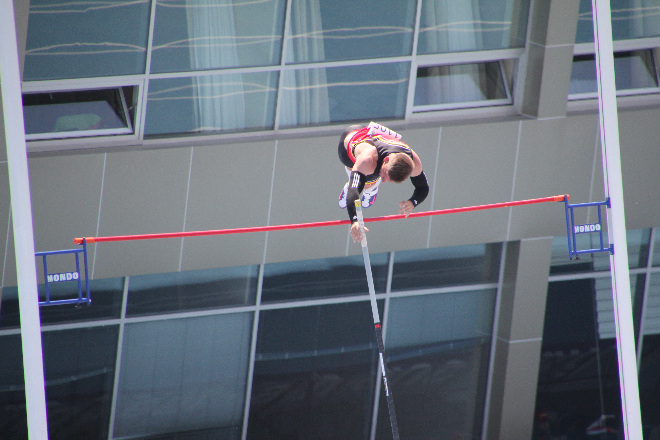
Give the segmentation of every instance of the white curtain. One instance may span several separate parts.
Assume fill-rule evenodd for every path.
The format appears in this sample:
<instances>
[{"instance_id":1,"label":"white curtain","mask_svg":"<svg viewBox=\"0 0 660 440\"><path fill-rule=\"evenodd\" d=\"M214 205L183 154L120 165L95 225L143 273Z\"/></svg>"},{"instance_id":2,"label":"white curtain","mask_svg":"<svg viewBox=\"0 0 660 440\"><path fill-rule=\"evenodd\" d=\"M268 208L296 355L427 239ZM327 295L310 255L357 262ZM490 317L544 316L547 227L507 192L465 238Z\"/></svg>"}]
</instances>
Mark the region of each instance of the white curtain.
<instances>
[{"instance_id":1,"label":"white curtain","mask_svg":"<svg viewBox=\"0 0 660 440\"><path fill-rule=\"evenodd\" d=\"M190 42L190 53L191 67L196 70L234 66L239 65L239 58L236 48L236 36L233 6L230 0L186 0L187 23ZM195 102L195 121L199 131L210 131L245 128L245 105L242 74L230 74L226 75L193 77L193 95Z\"/></svg>"},{"instance_id":2,"label":"white curtain","mask_svg":"<svg viewBox=\"0 0 660 440\"><path fill-rule=\"evenodd\" d=\"M423 6L423 14L430 30L423 33L427 53L439 53L476 50L482 48L482 40L479 3L477 0L465 1L443 0L445 1L424 1ZM479 65L465 65L463 66L444 66L433 68L435 74L429 82L428 92L430 96L427 102L440 103L468 102L481 100L483 95L479 83Z\"/></svg>"},{"instance_id":3,"label":"white curtain","mask_svg":"<svg viewBox=\"0 0 660 440\"><path fill-rule=\"evenodd\" d=\"M330 121L330 101L328 95L326 71L322 68L315 69L304 69L283 72L283 91L280 106L280 125L289 126L324 123ZM291 30L290 35L287 39L287 63L321 60L325 59L322 33L323 28L322 24L319 0L293 0L291 7Z\"/></svg>"}]
</instances>

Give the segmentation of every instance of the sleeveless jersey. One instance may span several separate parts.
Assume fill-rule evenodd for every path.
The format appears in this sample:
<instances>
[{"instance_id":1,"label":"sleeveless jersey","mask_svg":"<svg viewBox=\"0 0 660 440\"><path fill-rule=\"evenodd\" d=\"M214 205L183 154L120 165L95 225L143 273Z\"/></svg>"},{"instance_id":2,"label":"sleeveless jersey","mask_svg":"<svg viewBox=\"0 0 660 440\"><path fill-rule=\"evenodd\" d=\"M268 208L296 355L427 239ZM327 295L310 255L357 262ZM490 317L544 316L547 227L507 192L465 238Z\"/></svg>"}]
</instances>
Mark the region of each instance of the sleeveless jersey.
<instances>
[{"instance_id":1,"label":"sleeveless jersey","mask_svg":"<svg viewBox=\"0 0 660 440\"><path fill-rule=\"evenodd\" d=\"M412 151L408 145L395 138L389 136L369 134L369 126L355 132L347 144L347 155L354 164L356 160L354 153L354 149L359 143L366 142L376 147L378 158L376 168L372 174L366 176L366 184L371 183L375 181L380 177L379 174L381 170L384 158L391 154L398 153L402 153L406 154L412 159Z\"/></svg>"}]
</instances>

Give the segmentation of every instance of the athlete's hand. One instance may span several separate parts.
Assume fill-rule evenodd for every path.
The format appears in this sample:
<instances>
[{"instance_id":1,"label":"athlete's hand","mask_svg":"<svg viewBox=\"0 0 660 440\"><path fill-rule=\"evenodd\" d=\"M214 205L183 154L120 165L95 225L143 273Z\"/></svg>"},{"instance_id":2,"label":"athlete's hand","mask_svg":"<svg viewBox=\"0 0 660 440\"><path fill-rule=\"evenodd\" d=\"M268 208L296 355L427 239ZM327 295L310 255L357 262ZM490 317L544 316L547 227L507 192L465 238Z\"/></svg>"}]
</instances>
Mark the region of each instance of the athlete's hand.
<instances>
[{"instance_id":1,"label":"athlete's hand","mask_svg":"<svg viewBox=\"0 0 660 440\"><path fill-rule=\"evenodd\" d=\"M414 207L413 203L409 200L399 202L400 209L399 210L399 214L402 214L406 216L404 217L408 217L412 212L414 208Z\"/></svg>"},{"instance_id":2,"label":"athlete's hand","mask_svg":"<svg viewBox=\"0 0 660 440\"><path fill-rule=\"evenodd\" d=\"M362 234L358 223L354 222L351 226L350 232L354 243L359 242L362 240ZM365 232L369 232L368 228L364 227Z\"/></svg>"}]
</instances>

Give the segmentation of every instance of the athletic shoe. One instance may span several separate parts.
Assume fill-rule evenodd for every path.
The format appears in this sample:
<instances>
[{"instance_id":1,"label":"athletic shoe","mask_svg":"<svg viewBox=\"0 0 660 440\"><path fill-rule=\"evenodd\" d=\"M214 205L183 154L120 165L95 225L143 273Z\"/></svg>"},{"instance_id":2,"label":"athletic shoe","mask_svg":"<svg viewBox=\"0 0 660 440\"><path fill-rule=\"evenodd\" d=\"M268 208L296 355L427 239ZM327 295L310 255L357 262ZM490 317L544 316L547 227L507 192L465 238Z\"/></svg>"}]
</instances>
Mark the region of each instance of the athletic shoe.
<instances>
[{"instance_id":1,"label":"athletic shoe","mask_svg":"<svg viewBox=\"0 0 660 440\"><path fill-rule=\"evenodd\" d=\"M376 187L375 191L364 191L362 195L361 204L362 208L367 208L371 206L375 203L378 192L378 187Z\"/></svg>"},{"instance_id":2,"label":"athletic shoe","mask_svg":"<svg viewBox=\"0 0 660 440\"><path fill-rule=\"evenodd\" d=\"M338 202L340 208L342 209L346 209L347 205L347 201L346 201L348 186L348 181L343 188L340 194Z\"/></svg>"}]
</instances>

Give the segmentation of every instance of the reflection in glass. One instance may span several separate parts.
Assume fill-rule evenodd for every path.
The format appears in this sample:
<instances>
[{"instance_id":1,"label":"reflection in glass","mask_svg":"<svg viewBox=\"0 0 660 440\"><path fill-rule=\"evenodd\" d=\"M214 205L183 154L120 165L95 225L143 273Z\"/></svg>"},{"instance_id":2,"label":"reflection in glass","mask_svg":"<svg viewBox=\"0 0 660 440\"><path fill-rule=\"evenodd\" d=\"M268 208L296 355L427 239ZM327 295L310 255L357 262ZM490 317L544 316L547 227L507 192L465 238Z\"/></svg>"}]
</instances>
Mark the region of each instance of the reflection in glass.
<instances>
[{"instance_id":1,"label":"reflection in glass","mask_svg":"<svg viewBox=\"0 0 660 440\"><path fill-rule=\"evenodd\" d=\"M120 318L123 293L124 277L107 279L90 280L90 293L93 305L83 305L67 304L40 308L40 318L42 324L49 324L88 321L104 319ZM17 286L2 288L2 304L0 308L0 328L20 327L18 296ZM70 298L78 295L78 287L76 282L51 283L51 294L54 299L64 297ZM40 293L46 292L43 283L39 288Z\"/></svg>"},{"instance_id":2,"label":"reflection in glass","mask_svg":"<svg viewBox=\"0 0 660 440\"><path fill-rule=\"evenodd\" d=\"M509 48L524 47L526 35L529 0L479 0L468 2L459 2L448 0L423 0L417 54L429 54L464 51L501 49Z\"/></svg>"},{"instance_id":3,"label":"reflection in glass","mask_svg":"<svg viewBox=\"0 0 660 440\"><path fill-rule=\"evenodd\" d=\"M404 117L408 83L409 63L388 63L368 65L310 69L289 70L284 72L280 113L280 126L312 125L343 121L394 118Z\"/></svg>"},{"instance_id":4,"label":"reflection in glass","mask_svg":"<svg viewBox=\"0 0 660 440\"><path fill-rule=\"evenodd\" d=\"M568 256L568 242L566 237L554 237L553 241L550 274L573 273L610 270L610 256L608 252L601 252L590 254L582 254L577 258L570 260ZM639 229L626 231L627 240L629 269L647 267L650 240L650 229ZM600 248L598 233L584 234L576 234L577 250ZM608 245L607 234L603 234L604 246Z\"/></svg>"},{"instance_id":5,"label":"reflection in glass","mask_svg":"<svg viewBox=\"0 0 660 440\"><path fill-rule=\"evenodd\" d=\"M418 68L415 86L415 94L414 105L434 107L429 109L437 109L439 104L482 103L486 101L498 100L504 103L509 103L503 79L498 61L489 63L435 66L423 67ZM493 105L490 101L487 105Z\"/></svg>"},{"instance_id":6,"label":"reflection in glass","mask_svg":"<svg viewBox=\"0 0 660 440\"><path fill-rule=\"evenodd\" d=\"M117 405L114 432L116 438L135 437L203 430L210 438L224 440L240 438L242 424L246 381L253 316L250 312L127 324L125 328L119 383L117 393Z\"/></svg>"},{"instance_id":7,"label":"reflection in glass","mask_svg":"<svg viewBox=\"0 0 660 440\"><path fill-rule=\"evenodd\" d=\"M615 337L615 325L614 308L612 288L612 280L610 276L603 278L594 278L596 308L598 331L600 339L609 339ZM644 276L630 275L630 282L631 298L633 309L638 309L638 304L635 303L636 292L638 288L644 289Z\"/></svg>"},{"instance_id":8,"label":"reflection in glass","mask_svg":"<svg viewBox=\"0 0 660 440\"><path fill-rule=\"evenodd\" d=\"M655 272L650 275L649 288L645 299L644 310L643 335L656 335L660 334L660 273ZM646 344L646 338L643 343Z\"/></svg>"},{"instance_id":9,"label":"reflection in glass","mask_svg":"<svg viewBox=\"0 0 660 440\"><path fill-rule=\"evenodd\" d=\"M364 261L362 256L346 257L332 258L282 263L272 263L264 265L264 275L262 291L262 303L271 302L361 294L369 293L365 273ZM376 293L384 293L386 288L388 265L389 258L388 254L378 254L370 256L374 284Z\"/></svg>"},{"instance_id":10,"label":"reflection in glass","mask_svg":"<svg viewBox=\"0 0 660 440\"><path fill-rule=\"evenodd\" d=\"M229 0L217 1L195 0L158 0L157 4L151 67L152 72L171 72L238 67L258 66L279 64L284 18L285 0Z\"/></svg>"},{"instance_id":11,"label":"reflection in glass","mask_svg":"<svg viewBox=\"0 0 660 440\"><path fill-rule=\"evenodd\" d=\"M481 434L495 301L496 289L396 298L390 301L386 339L391 388L397 412L397 418L402 438L480 438ZM388 417L381 389L381 402L378 419L378 433L382 435L388 432Z\"/></svg>"},{"instance_id":12,"label":"reflection in glass","mask_svg":"<svg viewBox=\"0 0 660 440\"><path fill-rule=\"evenodd\" d=\"M75 2L64 2L56 0L32 0L30 4L30 8L24 76L24 80L38 80L95 77L144 73L150 8L150 0L106 0L102 2L83 1Z\"/></svg>"},{"instance_id":13,"label":"reflection in glass","mask_svg":"<svg viewBox=\"0 0 660 440\"><path fill-rule=\"evenodd\" d=\"M69 137L126 134L131 134L133 130L128 108L132 103L133 87L106 89L27 94L23 94L23 107L26 137L27 140ZM124 96L127 91L129 96Z\"/></svg>"},{"instance_id":14,"label":"reflection in glass","mask_svg":"<svg viewBox=\"0 0 660 440\"><path fill-rule=\"evenodd\" d=\"M108 439L108 427L110 416L118 331L118 326L102 326L98 327L43 332L42 338L48 418L47 423L50 438L75 439ZM0 419L0 430L3 439L27 439L26 404L20 335L0 336L0 351L3 355L3 360L0 364L0 405L2 412Z\"/></svg>"},{"instance_id":15,"label":"reflection in glass","mask_svg":"<svg viewBox=\"0 0 660 440\"><path fill-rule=\"evenodd\" d=\"M472 245L396 252L394 256L394 263L391 290L396 291L412 289L434 288L446 286L497 282L501 255L501 247L500 243L490 244Z\"/></svg>"},{"instance_id":16,"label":"reflection in glass","mask_svg":"<svg viewBox=\"0 0 660 440\"><path fill-rule=\"evenodd\" d=\"M248 440L277 439L365 440L369 438L377 371L377 351L370 302L363 302L262 311L260 315L248 429Z\"/></svg>"},{"instance_id":17,"label":"reflection in glass","mask_svg":"<svg viewBox=\"0 0 660 440\"><path fill-rule=\"evenodd\" d=\"M402 1L382 0L367 2L358 2L351 0L293 0L291 8L291 30L287 42L287 63L293 63L378 58L397 56L406 56L411 54L415 8L415 1Z\"/></svg>"},{"instance_id":18,"label":"reflection in glass","mask_svg":"<svg viewBox=\"0 0 660 440\"><path fill-rule=\"evenodd\" d=\"M651 49L642 51L622 52L614 53L614 61L616 89L619 91L626 90L657 88L658 84L657 74ZM594 55L579 55L574 57L572 66L571 79L569 87L569 94L591 94L590 97L597 93L597 75Z\"/></svg>"},{"instance_id":19,"label":"reflection in glass","mask_svg":"<svg viewBox=\"0 0 660 440\"><path fill-rule=\"evenodd\" d=\"M653 37L660 36L660 6L656 0L611 0L612 30L612 36L614 40L621 40ZM593 32L593 17L591 0L580 0L579 15L576 38L576 43L588 43L594 41Z\"/></svg>"},{"instance_id":20,"label":"reflection in glass","mask_svg":"<svg viewBox=\"0 0 660 440\"><path fill-rule=\"evenodd\" d=\"M150 81L145 131L146 135L159 135L181 133L207 133L248 129L269 129L273 127L278 74L274 72L258 72L166 79L155 79Z\"/></svg>"},{"instance_id":21,"label":"reflection in glass","mask_svg":"<svg viewBox=\"0 0 660 440\"><path fill-rule=\"evenodd\" d=\"M587 439L587 427L604 415L614 416L606 424L617 429L621 422L621 410L616 343L614 339L602 339L598 337L598 328L596 320L595 287L594 279L581 279L549 283L547 298L536 401L535 435L539 438L547 434L559 438L572 436L577 433Z\"/></svg>"},{"instance_id":22,"label":"reflection in glass","mask_svg":"<svg viewBox=\"0 0 660 440\"><path fill-rule=\"evenodd\" d=\"M652 265L655 266L660 266L660 228L655 228L654 233L654 243L653 248Z\"/></svg>"},{"instance_id":23,"label":"reflection in glass","mask_svg":"<svg viewBox=\"0 0 660 440\"><path fill-rule=\"evenodd\" d=\"M190 310L195 310L234 306L254 305L256 296L258 270L258 266L244 266L150 275L136 276L130 277L126 316L145 315Z\"/></svg>"}]
</instances>

